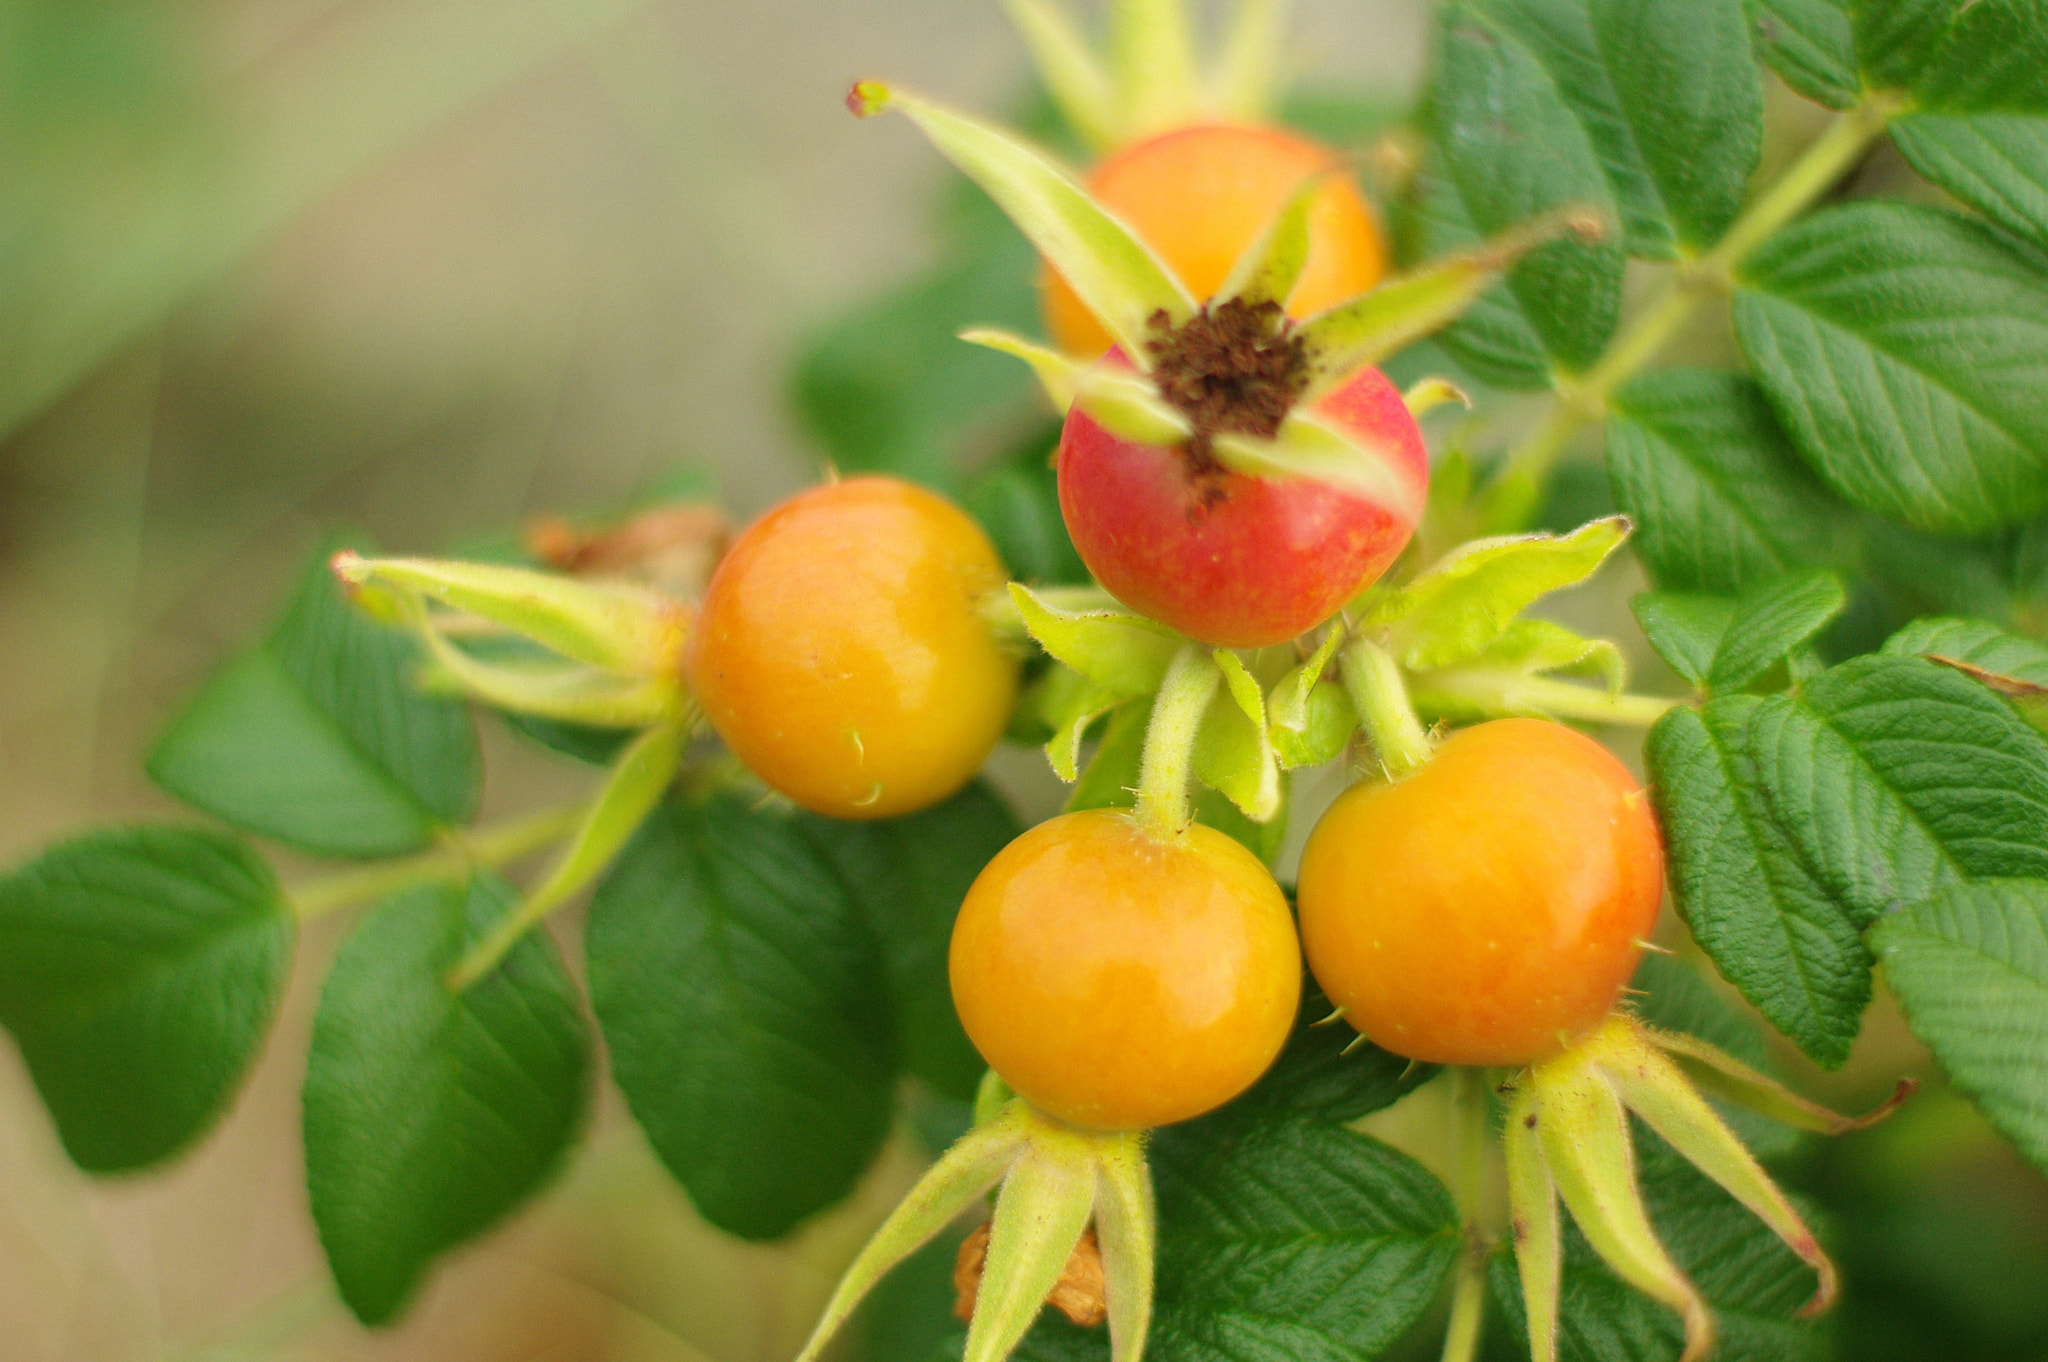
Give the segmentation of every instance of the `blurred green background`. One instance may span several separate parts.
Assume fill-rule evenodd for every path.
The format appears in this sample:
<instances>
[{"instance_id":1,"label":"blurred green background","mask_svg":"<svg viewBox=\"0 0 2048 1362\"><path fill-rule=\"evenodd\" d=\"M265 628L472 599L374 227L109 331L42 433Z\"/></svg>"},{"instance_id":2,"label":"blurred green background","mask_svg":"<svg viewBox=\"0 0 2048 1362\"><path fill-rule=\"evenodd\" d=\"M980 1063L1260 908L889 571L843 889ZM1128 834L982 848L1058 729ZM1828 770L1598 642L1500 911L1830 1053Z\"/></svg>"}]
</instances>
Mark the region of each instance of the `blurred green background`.
<instances>
[{"instance_id":1,"label":"blurred green background","mask_svg":"<svg viewBox=\"0 0 2048 1362\"><path fill-rule=\"evenodd\" d=\"M162 720L271 610L322 527L348 523L393 548L426 552L493 535L535 513L612 507L688 468L707 469L741 519L815 474L823 456L789 401L797 354L839 317L922 270L951 307L975 296L973 270L947 275L948 214L975 213L907 123L858 124L839 102L852 77L883 74L981 110L1018 108L1028 87L1022 48L992 0L683 0L0 0L0 772L0 855L8 863L89 822L177 816L142 777L139 758ZM224 1126L166 1171L91 1182L66 1163L11 1045L0 1046L0 1357L7 1362L281 1359L696 1359L785 1362L840 1265L923 1157L905 1136L855 1203L779 1246L743 1246L699 1224L609 1095L563 1183L504 1231L451 1260L401 1327L372 1336L334 1301L303 1202L296 1097L315 988L345 922L324 920L302 941L293 989L259 1068ZM2048 1359L2048 1189L1957 1100L1937 1093L1883 1129L1804 1155L1797 1177L1833 1215L1853 1293L1839 1330L1844 1358ZM1413 95L1425 54L1425 0L1318 0L1300 5L1290 62L1304 84L1396 105ZM981 357L886 330L874 349L826 349L805 383L885 428L902 413L863 408L862 368L942 363L972 401ZM489 806L511 811L580 789L588 772L488 729ZM1891 1013L1880 1009L1851 1068L1816 1091L1855 1106L1926 1063ZM998 773L1028 801L1049 797L1037 754L1008 752ZM1628 633L1624 582L1580 605L1596 627ZM1391 1124L1427 1147L1427 1110Z\"/></svg>"}]
</instances>

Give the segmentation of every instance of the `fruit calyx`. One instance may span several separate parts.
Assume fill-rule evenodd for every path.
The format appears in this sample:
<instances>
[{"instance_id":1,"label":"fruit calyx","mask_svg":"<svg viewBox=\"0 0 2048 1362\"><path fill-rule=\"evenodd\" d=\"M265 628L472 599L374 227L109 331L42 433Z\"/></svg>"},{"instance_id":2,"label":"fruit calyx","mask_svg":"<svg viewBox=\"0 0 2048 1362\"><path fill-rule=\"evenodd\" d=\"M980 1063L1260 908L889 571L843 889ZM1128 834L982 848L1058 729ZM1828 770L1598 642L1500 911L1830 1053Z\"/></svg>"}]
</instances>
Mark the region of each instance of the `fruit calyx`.
<instances>
[{"instance_id":1,"label":"fruit calyx","mask_svg":"<svg viewBox=\"0 0 2048 1362\"><path fill-rule=\"evenodd\" d=\"M1177 327L1162 308L1150 316L1148 326L1157 333L1144 347L1152 357L1152 377L1160 396L1184 416L1192 429L1182 449L1191 474L1211 478L1202 491L1205 501L1223 494L1214 477L1225 470L1214 449L1214 436L1229 432L1271 439L1308 386L1309 374L1305 350L1279 303L1269 299L1253 303L1234 297L1203 306Z\"/></svg>"}]
</instances>

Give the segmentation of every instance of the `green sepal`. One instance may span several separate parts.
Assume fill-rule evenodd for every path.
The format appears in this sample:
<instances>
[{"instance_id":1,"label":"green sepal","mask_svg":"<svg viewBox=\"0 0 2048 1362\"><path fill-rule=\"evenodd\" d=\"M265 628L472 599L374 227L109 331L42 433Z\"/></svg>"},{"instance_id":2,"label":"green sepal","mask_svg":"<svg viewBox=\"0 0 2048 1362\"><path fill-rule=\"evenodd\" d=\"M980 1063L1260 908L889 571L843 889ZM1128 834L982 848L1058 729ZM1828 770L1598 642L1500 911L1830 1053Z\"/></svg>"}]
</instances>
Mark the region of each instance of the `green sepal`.
<instances>
[{"instance_id":1,"label":"green sepal","mask_svg":"<svg viewBox=\"0 0 2048 1362\"><path fill-rule=\"evenodd\" d=\"M1563 1255L1557 1193L1544 1158L1539 1130L1541 1122L1534 1085L1523 1084L1508 1105L1502 1133L1510 1209L1510 1232L1522 1286L1532 1362L1556 1362L1558 1321Z\"/></svg>"},{"instance_id":2,"label":"green sepal","mask_svg":"<svg viewBox=\"0 0 2048 1362\"><path fill-rule=\"evenodd\" d=\"M1237 0L1230 25L1211 71L1207 91L1210 105L1223 117L1253 126L1271 121L1271 103L1277 79L1289 6L1286 0Z\"/></svg>"},{"instance_id":3,"label":"green sepal","mask_svg":"<svg viewBox=\"0 0 2048 1362\"><path fill-rule=\"evenodd\" d=\"M1404 667L1415 670L1445 667L1475 657L1502 638L1521 611L1546 594L1588 579L1627 537L1631 527L1626 517L1614 516L1593 521L1564 536L1539 533L1473 541L1451 553L1399 588L1377 588L1365 598L1362 628L1385 630L1390 650Z\"/></svg>"},{"instance_id":4,"label":"green sepal","mask_svg":"<svg viewBox=\"0 0 2048 1362\"><path fill-rule=\"evenodd\" d=\"M1225 683L1209 704L1195 743L1194 764L1197 779L1227 796L1249 819L1265 823L1279 812L1282 796L1278 762L1268 728L1265 701L1257 682L1234 652L1218 648L1211 655Z\"/></svg>"},{"instance_id":5,"label":"green sepal","mask_svg":"<svg viewBox=\"0 0 2048 1362\"><path fill-rule=\"evenodd\" d=\"M688 619L680 605L647 588L616 582L592 582L524 568L495 564L404 558L367 559L346 550L332 560L333 571L351 586L377 582L414 597L423 597L494 622L565 657L609 671L632 676L670 675L677 670Z\"/></svg>"},{"instance_id":6,"label":"green sepal","mask_svg":"<svg viewBox=\"0 0 2048 1362\"><path fill-rule=\"evenodd\" d=\"M1186 125L1198 116L1195 65L1186 0L1113 0L1109 12L1109 49L1111 76L1119 99L1120 131L1129 140Z\"/></svg>"},{"instance_id":7,"label":"green sepal","mask_svg":"<svg viewBox=\"0 0 2048 1362\"><path fill-rule=\"evenodd\" d=\"M1040 80L1064 119L1081 137L1099 149L1108 149L1123 140L1118 99L1108 71L1088 46L1066 9L1050 0L1003 0L1004 9L1026 44Z\"/></svg>"},{"instance_id":8,"label":"green sepal","mask_svg":"<svg viewBox=\"0 0 2048 1362\"><path fill-rule=\"evenodd\" d=\"M1599 215L1587 208L1568 208L1542 214L1472 250L1443 257L1304 320L1296 332L1305 350L1310 378L1304 402L1336 386L1365 366L1373 364L1456 320L1497 281L1503 271L1531 251L1568 234L1597 241L1605 232Z\"/></svg>"},{"instance_id":9,"label":"green sepal","mask_svg":"<svg viewBox=\"0 0 2048 1362\"><path fill-rule=\"evenodd\" d=\"M1156 692L1180 643L1171 631L1143 617L1121 609L1067 610L1052 605L1022 584L1011 583L1009 594L1028 632L1048 654L1109 693L1124 698Z\"/></svg>"},{"instance_id":10,"label":"green sepal","mask_svg":"<svg viewBox=\"0 0 2048 1362\"><path fill-rule=\"evenodd\" d=\"M1061 780L1071 784L1078 779L1080 751L1088 733L1098 719L1129 700L1128 696L1101 686L1066 668L1060 667L1046 679L1058 693L1049 697L1045 713L1054 726L1053 736L1044 746L1050 766Z\"/></svg>"},{"instance_id":11,"label":"green sepal","mask_svg":"<svg viewBox=\"0 0 2048 1362\"><path fill-rule=\"evenodd\" d=\"M975 327L960 332L957 339L1017 358L1030 365L1047 397L1060 413L1065 414L1073 404L1087 366L1045 345L997 328Z\"/></svg>"},{"instance_id":12,"label":"green sepal","mask_svg":"<svg viewBox=\"0 0 2048 1362\"><path fill-rule=\"evenodd\" d=\"M862 1299L888 1271L917 1250L1000 1181L1026 1143L1033 1120L1020 1101L993 1120L977 1126L959 1139L923 1176L854 1259L836 1287L810 1337L794 1362L814 1362Z\"/></svg>"},{"instance_id":13,"label":"green sepal","mask_svg":"<svg viewBox=\"0 0 2048 1362\"><path fill-rule=\"evenodd\" d=\"M1829 1308L1839 1291L1836 1271L1802 1218L1728 1126L1637 1023L1618 1015L1583 1045L1601 1077L1619 1099L1682 1156L1748 1209L1819 1275L1817 1294L1800 1313L1811 1315Z\"/></svg>"},{"instance_id":14,"label":"green sepal","mask_svg":"<svg viewBox=\"0 0 2048 1362\"><path fill-rule=\"evenodd\" d=\"M1358 724L1357 714L1340 684L1324 676L1347 632L1341 625L1332 624L1311 657L1284 675L1274 686L1268 698L1268 731L1281 766L1291 769L1320 765L1340 755Z\"/></svg>"},{"instance_id":15,"label":"green sepal","mask_svg":"<svg viewBox=\"0 0 2048 1362\"><path fill-rule=\"evenodd\" d=\"M1129 1133L1102 1151L1099 1162L1095 1222L1104 1275L1112 1362L1142 1362L1153 1306L1158 1213L1141 1133Z\"/></svg>"},{"instance_id":16,"label":"green sepal","mask_svg":"<svg viewBox=\"0 0 2048 1362\"><path fill-rule=\"evenodd\" d=\"M1918 1087L1912 1079L1901 1079L1890 1098L1862 1117L1848 1117L1795 1094L1780 1083L1696 1036L1644 1027L1646 1037L1693 1085L1706 1095L1801 1130L1835 1136L1866 1127L1889 1116Z\"/></svg>"},{"instance_id":17,"label":"green sepal","mask_svg":"<svg viewBox=\"0 0 2048 1362\"><path fill-rule=\"evenodd\" d=\"M596 879L658 804L680 768L690 730L682 724L661 724L645 731L619 753L585 816L544 880L466 954L449 975L449 987L459 993L488 973L532 926Z\"/></svg>"},{"instance_id":18,"label":"green sepal","mask_svg":"<svg viewBox=\"0 0 2048 1362\"><path fill-rule=\"evenodd\" d=\"M1174 447L1186 441L1194 430L1184 415L1161 396L1153 384L1113 358L1106 358L1085 370L1079 377L1072 401L1109 434L1133 444Z\"/></svg>"},{"instance_id":19,"label":"green sepal","mask_svg":"<svg viewBox=\"0 0 2048 1362\"><path fill-rule=\"evenodd\" d=\"M1430 376L1417 381L1403 391L1403 400L1412 416L1418 418L1442 406L1456 404L1469 409L1472 405L1472 399L1466 391L1448 379L1438 376ZM1466 464L1466 486L1454 504L1461 508L1469 491L1469 464ZM1451 451L1462 461L1463 456Z\"/></svg>"},{"instance_id":20,"label":"green sepal","mask_svg":"<svg viewBox=\"0 0 2048 1362\"><path fill-rule=\"evenodd\" d=\"M1696 1362L1713 1348L1714 1325L1705 1303L1656 1238L1636 1182L1633 1146L1623 1103L1582 1042L1530 1072L1537 1135L1546 1168L1560 1196L1589 1243L1620 1279L1680 1314L1687 1342L1681 1362Z\"/></svg>"},{"instance_id":21,"label":"green sepal","mask_svg":"<svg viewBox=\"0 0 2048 1362\"><path fill-rule=\"evenodd\" d=\"M1195 305L1185 287L1148 247L1099 206L1046 153L1030 147L996 127L877 82L862 81L849 93L848 106L863 117L889 109L902 111L953 164L988 193L1063 278L1135 365L1145 367L1149 318L1163 310L1174 325L1192 315Z\"/></svg>"},{"instance_id":22,"label":"green sepal","mask_svg":"<svg viewBox=\"0 0 2048 1362\"><path fill-rule=\"evenodd\" d=\"M682 693L674 678L625 676L580 664L539 661L518 663L485 661L454 645L422 614L417 624L431 657L420 678L422 688L430 693L466 696L508 713L604 728L642 728L677 713Z\"/></svg>"},{"instance_id":23,"label":"green sepal","mask_svg":"<svg viewBox=\"0 0 2048 1362\"><path fill-rule=\"evenodd\" d=\"M1267 302L1283 305L1299 280L1310 252L1310 211L1329 172L1308 177L1291 195L1267 227L1241 254L1214 296L1220 299L1235 298L1252 307Z\"/></svg>"},{"instance_id":24,"label":"green sepal","mask_svg":"<svg viewBox=\"0 0 2048 1362\"><path fill-rule=\"evenodd\" d=\"M1401 523L1413 524L1421 514L1426 493L1422 480L1408 474L1392 447L1367 440L1343 430L1299 404L1283 420L1276 435L1270 439L1236 432L1215 435L1211 446L1218 461L1234 472L1265 478L1304 478L1335 486L1376 503Z\"/></svg>"},{"instance_id":25,"label":"green sepal","mask_svg":"<svg viewBox=\"0 0 2048 1362\"><path fill-rule=\"evenodd\" d=\"M1087 1225L1094 1208L1097 1178L1092 1138L1073 1132L1057 1132L1040 1122L1006 1174L993 1213L983 1275L972 1314L962 1362L1003 1362L1035 1321Z\"/></svg>"}]
</instances>

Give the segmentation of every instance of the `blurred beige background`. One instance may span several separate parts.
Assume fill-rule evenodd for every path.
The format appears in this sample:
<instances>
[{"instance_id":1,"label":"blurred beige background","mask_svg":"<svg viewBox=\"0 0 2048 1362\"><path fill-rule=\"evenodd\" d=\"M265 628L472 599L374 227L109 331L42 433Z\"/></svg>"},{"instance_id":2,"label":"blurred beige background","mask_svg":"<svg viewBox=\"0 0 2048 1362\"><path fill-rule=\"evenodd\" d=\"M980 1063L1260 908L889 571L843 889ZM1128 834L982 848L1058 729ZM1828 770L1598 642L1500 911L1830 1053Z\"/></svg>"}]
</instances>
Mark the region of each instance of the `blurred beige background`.
<instances>
[{"instance_id":1,"label":"blurred beige background","mask_svg":"<svg viewBox=\"0 0 2048 1362\"><path fill-rule=\"evenodd\" d=\"M930 193L946 172L906 123L848 118L839 99L854 76L885 75L982 110L1007 108L1025 83L1024 52L991 0L768 0L746 5L664 0L8 0L0 4L0 97L35 106L43 141L0 151L0 242L41 241L0 269L0 372L17 402L0 438L0 862L95 821L179 816L141 777L140 758L159 723L269 611L320 526L350 522L394 548L429 551L539 512L605 505L666 469L708 464L742 516L809 477L816 460L785 416L782 384L792 349L814 326L928 258ZM66 1164L11 1044L0 1042L0 1358L7 1362L223 1362L227 1359L701 1359L786 1362L838 1267L916 1166L904 1143L855 1205L778 1247L743 1246L699 1224L609 1095L565 1178L507 1229L447 1263L401 1328L375 1335L356 1327L332 1296L304 1206L296 1097L316 987L346 921L323 921L302 939L294 984L260 1065L224 1126L174 1166L137 1178L89 1181ZM1306 81L1409 90L1423 57L1423 0L1315 0L1301 4L1291 59ZM586 773L489 735L489 806L512 810L579 787Z\"/></svg>"}]
</instances>

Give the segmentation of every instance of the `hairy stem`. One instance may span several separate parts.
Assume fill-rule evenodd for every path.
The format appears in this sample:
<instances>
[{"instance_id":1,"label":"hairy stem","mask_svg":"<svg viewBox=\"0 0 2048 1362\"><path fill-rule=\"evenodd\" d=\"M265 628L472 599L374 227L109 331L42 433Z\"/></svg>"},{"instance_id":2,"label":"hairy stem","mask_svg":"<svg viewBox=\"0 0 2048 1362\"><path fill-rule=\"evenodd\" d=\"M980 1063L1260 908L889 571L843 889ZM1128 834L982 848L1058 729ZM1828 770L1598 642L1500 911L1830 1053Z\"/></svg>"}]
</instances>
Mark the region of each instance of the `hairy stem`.
<instances>
[{"instance_id":1,"label":"hairy stem","mask_svg":"<svg viewBox=\"0 0 2048 1362\"><path fill-rule=\"evenodd\" d=\"M1707 298L1727 291L1733 269L1746 254L1805 210L1847 174L1900 108L1897 96L1879 92L1837 116L1785 171L1747 208L1715 246L1696 259L1678 265L1660 291L1581 379L1561 384L1548 415L1508 457L1489 485L1483 502L1489 511L1511 512L1507 499L1524 500L1532 487L1540 488L1568 441L1584 427L1602 419L1613 391L1654 358Z\"/></svg>"},{"instance_id":2,"label":"hairy stem","mask_svg":"<svg viewBox=\"0 0 2048 1362\"><path fill-rule=\"evenodd\" d=\"M410 857L362 869L309 880L288 893L296 916L303 922L336 910L419 886L453 881L478 868L496 869L556 843L577 826L587 806L574 803L548 809L468 835L451 833L444 846Z\"/></svg>"},{"instance_id":3,"label":"hairy stem","mask_svg":"<svg viewBox=\"0 0 2048 1362\"><path fill-rule=\"evenodd\" d=\"M1179 834L1191 820L1188 788L1192 770L1194 747L1205 711L1222 682L1222 674L1205 647L1192 642L1183 645L1170 664L1153 706L1141 763L1135 814L1141 827L1156 836L1169 837Z\"/></svg>"},{"instance_id":4,"label":"hairy stem","mask_svg":"<svg viewBox=\"0 0 2048 1362\"><path fill-rule=\"evenodd\" d=\"M1339 657L1340 676L1388 778L1398 780L1421 768L1433 753L1434 743L1413 710L1398 663L1382 646L1361 636L1346 644Z\"/></svg>"}]
</instances>

